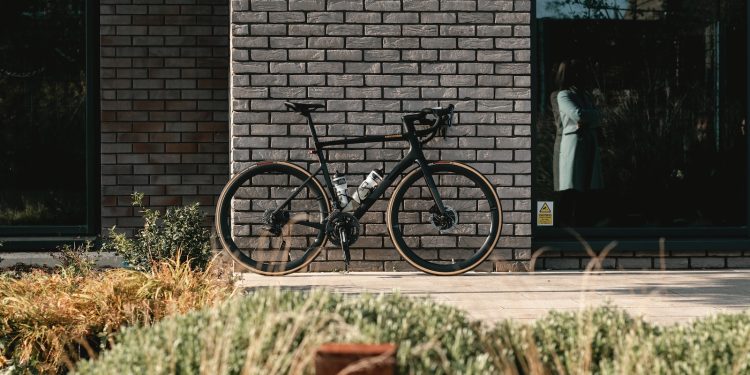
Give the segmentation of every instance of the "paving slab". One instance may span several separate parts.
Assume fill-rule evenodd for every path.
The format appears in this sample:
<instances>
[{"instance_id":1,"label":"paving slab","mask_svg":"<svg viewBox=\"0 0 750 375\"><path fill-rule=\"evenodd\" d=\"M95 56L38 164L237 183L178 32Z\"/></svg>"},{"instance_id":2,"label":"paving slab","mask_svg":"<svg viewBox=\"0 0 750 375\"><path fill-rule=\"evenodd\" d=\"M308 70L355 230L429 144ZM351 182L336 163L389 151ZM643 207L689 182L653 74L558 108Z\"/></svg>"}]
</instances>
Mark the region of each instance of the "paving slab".
<instances>
[{"instance_id":1,"label":"paving slab","mask_svg":"<svg viewBox=\"0 0 750 375\"><path fill-rule=\"evenodd\" d=\"M399 293L403 295L426 297L463 309L471 316L491 324L506 319L530 322L543 316L551 310L576 311L587 307L611 303L651 322L661 324L685 323L696 318L721 313L741 312L750 309L750 270L719 270L715 271L613 271L589 273L575 272L494 273L468 273L460 276L440 277L408 272L301 273L278 277L270 277L247 273L240 274L240 285L245 288L274 287L304 290L323 288L342 294L379 293Z\"/></svg>"}]
</instances>

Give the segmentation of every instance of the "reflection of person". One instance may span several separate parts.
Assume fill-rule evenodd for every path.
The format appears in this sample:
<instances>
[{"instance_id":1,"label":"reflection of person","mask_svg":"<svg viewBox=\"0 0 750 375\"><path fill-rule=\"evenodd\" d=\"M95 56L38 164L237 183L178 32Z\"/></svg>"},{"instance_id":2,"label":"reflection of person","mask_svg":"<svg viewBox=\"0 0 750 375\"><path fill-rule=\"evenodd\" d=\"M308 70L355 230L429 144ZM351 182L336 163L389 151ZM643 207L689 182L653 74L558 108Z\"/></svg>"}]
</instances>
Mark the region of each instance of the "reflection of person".
<instances>
[{"instance_id":1,"label":"reflection of person","mask_svg":"<svg viewBox=\"0 0 750 375\"><path fill-rule=\"evenodd\" d=\"M719 219L724 221L724 224L735 225L744 225L747 219L746 215L747 199L747 184L746 175L748 155L747 150L747 144L748 140L746 119L743 117L739 121L731 133L727 134L731 139L727 149L724 153L723 158L719 163L719 170L720 180L718 184L722 189L726 188L727 191L723 199L718 202L717 206L726 208L717 210L722 211Z\"/></svg>"},{"instance_id":2,"label":"reflection of person","mask_svg":"<svg viewBox=\"0 0 750 375\"><path fill-rule=\"evenodd\" d=\"M560 225L588 225L591 218L591 192L604 188L597 132L600 125L600 112L594 105L591 95L586 90L583 74L582 63L575 60L561 62L557 70L556 79L559 91L553 92L551 100L557 128L553 162L554 190L560 192L558 208Z\"/></svg>"},{"instance_id":3,"label":"reflection of person","mask_svg":"<svg viewBox=\"0 0 750 375\"><path fill-rule=\"evenodd\" d=\"M687 144L685 175L689 194L696 202L696 224L708 224L717 215L715 203L705 198L706 194L713 190L716 185L716 181L718 169L716 145L709 114L702 113L696 116L693 137Z\"/></svg>"}]
</instances>

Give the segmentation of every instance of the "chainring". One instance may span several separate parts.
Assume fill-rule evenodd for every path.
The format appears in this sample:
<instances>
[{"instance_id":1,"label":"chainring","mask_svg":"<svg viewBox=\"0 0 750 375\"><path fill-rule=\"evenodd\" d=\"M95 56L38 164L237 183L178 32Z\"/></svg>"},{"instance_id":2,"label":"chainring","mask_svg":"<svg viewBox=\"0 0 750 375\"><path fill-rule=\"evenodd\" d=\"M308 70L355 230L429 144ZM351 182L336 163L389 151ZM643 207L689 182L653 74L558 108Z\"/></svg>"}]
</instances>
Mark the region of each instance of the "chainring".
<instances>
[{"instance_id":1,"label":"chainring","mask_svg":"<svg viewBox=\"0 0 750 375\"><path fill-rule=\"evenodd\" d=\"M359 224L357 218L351 214L346 212L335 211L328 217L326 225L326 231L329 239L334 245L339 246L341 245L341 230L344 229L349 244L353 244L358 239L360 232Z\"/></svg>"}]
</instances>

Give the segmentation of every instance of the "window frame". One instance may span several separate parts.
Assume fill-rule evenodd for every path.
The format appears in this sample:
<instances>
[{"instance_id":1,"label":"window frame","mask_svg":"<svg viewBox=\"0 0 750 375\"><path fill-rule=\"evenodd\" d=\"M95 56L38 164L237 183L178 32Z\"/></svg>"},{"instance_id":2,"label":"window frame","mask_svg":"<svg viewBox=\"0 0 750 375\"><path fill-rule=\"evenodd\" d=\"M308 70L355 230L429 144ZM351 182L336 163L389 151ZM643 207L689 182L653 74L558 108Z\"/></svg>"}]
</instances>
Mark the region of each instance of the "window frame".
<instances>
[{"instance_id":1,"label":"window frame","mask_svg":"<svg viewBox=\"0 0 750 375\"><path fill-rule=\"evenodd\" d=\"M85 145L86 213L85 224L79 225L0 225L0 241L8 247L15 247L20 243L24 247L44 247L43 243L59 242L59 239L98 235L101 227L100 218L101 205L100 192L100 115L99 90L100 84L99 39L99 0L84 0L84 22L85 69L86 81L85 128Z\"/></svg>"},{"instance_id":2,"label":"window frame","mask_svg":"<svg viewBox=\"0 0 750 375\"><path fill-rule=\"evenodd\" d=\"M745 155L747 162L746 179L748 186L746 193L747 198L745 225L720 227L644 227L580 228L565 228L538 226L535 213L538 200L538 196L533 188L531 193L532 213L532 248L549 247L558 250L581 250L581 238L601 249L615 239L620 241L620 248L635 250L658 249L663 239L670 238L666 243L670 250L704 250L708 248L720 250L745 249L750 247L750 148ZM531 0L531 44L532 124L536 124L540 119L540 94L543 72L539 72L543 44L541 40L543 24L537 17L537 0ZM744 52L748 58L746 62L748 99L745 118L750 120L750 48ZM533 156L538 136L533 128L531 144L532 156L532 178L538 162ZM750 5L746 10L746 19L750 19ZM746 29L746 35L750 41L750 24ZM747 132L746 140L750 146L750 132ZM720 51L722 55L727 51Z\"/></svg>"}]
</instances>

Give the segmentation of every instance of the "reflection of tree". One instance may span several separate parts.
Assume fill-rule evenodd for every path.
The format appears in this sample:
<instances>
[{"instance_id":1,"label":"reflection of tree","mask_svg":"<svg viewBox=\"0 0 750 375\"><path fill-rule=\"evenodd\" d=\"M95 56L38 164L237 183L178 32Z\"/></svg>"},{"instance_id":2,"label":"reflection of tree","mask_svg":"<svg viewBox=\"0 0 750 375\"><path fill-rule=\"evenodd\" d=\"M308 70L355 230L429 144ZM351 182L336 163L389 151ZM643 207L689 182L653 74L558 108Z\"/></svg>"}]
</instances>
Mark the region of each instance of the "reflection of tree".
<instances>
[{"instance_id":1,"label":"reflection of tree","mask_svg":"<svg viewBox=\"0 0 750 375\"><path fill-rule=\"evenodd\" d=\"M34 224L42 219L48 224L62 223L58 215L76 223L81 223L81 214L84 207L85 181L85 89L84 0L13 0L3 2L3 11L0 16L0 130L0 225L19 223ZM68 211L55 213L63 207Z\"/></svg>"},{"instance_id":2,"label":"reflection of tree","mask_svg":"<svg viewBox=\"0 0 750 375\"><path fill-rule=\"evenodd\" d=\"M618 5L618 0L549 0L546 5L546 10L554 14L556 18L593 19L617 19L622 18L622 13L623 9Z\"/></svg>"}]
</instances>

